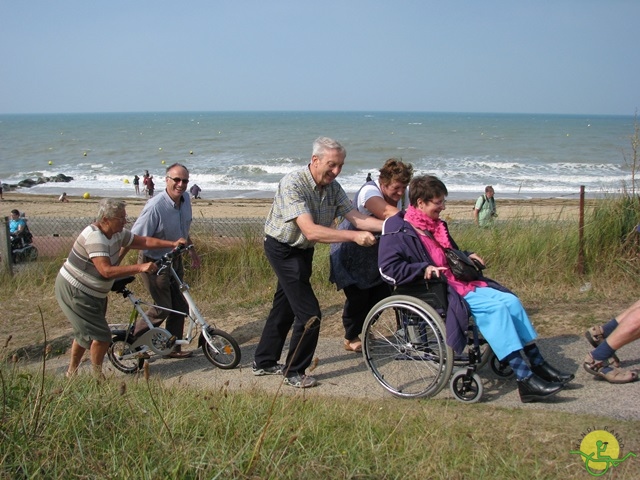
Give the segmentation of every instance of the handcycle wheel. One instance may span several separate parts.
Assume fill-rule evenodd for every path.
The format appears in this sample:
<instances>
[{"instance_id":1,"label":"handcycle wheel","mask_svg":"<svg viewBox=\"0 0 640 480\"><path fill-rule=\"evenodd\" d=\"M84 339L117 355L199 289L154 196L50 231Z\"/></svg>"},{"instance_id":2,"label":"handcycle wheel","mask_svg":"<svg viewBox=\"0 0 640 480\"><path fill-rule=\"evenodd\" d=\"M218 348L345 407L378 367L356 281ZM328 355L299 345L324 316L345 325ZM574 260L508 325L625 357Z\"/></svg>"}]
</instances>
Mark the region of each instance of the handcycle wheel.
<instances>
[{"instance_id":1,"label":"handcycle wheel","mask_svg":"<svg viewBox=\"0 0 640 480\"><path fill-rule=\"evenodd\" d=\"M27 254L28 258L29 261L33 261L37 260L38 256L38 252L37 248L33 247L31 248L30 248Z\"/></svg>"},{"instance_id":2,"label":"handcycle wheel","mask_svg":"<svg viewBox=\"0 0 640 480\"><path fill-rule=\"evenodd\" d=\"M209 361L220 369L231 369L237 366L241 359L241 350L236 340L229 334L221 330L211 327L207 327L207 333L213 345L213 348L209 343L203 331L200 336L200 341L204 354Z\"/></svg>"},{"instance_id":3,"label":"handcycle wheel","mask_svg":"<svg viewBox=\"0 0 640 480\"><path fill-rule=\"evenodd\" d=\"M120 358L126 355L134 354L135 350L131 346L131 337L125 341L126 335L124 334L120 334L113 337L112 342L107 351L107 355L110 361L115 368L120 371L129 374L135 373L143 367L144 359L139 357L133 357L125 359Z\"/></svg>"},{"instance_id":4,"label":"handcycle wheel","mask_svg":"<svg viewBox=\"0 0 640 480\"><path fill-rule=\"evenodd\" d=\"M453 374L450 381L450 390L455 397L459 400L466 403L475 403L479 401L483 394L483 385L481 380L477 373L474 373L470 376L467 375L466 369L460 369Z\"/></svg>"},{"instance_id":5,"label":"handcycle wheel","mask_svg":"<svg viewBox=\"0 0 640 480\"><path fill-rule=\"evenodd\" d=\"M498 376L507 378L512 376L514 373L512 369L508 363L501 363L494 353L491 357L490 363L492 371Z\"/></svg>"},{"instance_id":6,"label":"handcycle wheel","mask_svg":"<svg viewBox=\"0 0 640 480\"><path fill-rule=\"evenodd\" d=\"M366 364L382 387L394 395L403 398L431 397L441 391L450 377L454 362L452 349L445 344L445 327L439 314L428 304L414 297L402 295L393 295L377 303L367 315L363 330L363 355Z\"/></svg>"}]
</instances>

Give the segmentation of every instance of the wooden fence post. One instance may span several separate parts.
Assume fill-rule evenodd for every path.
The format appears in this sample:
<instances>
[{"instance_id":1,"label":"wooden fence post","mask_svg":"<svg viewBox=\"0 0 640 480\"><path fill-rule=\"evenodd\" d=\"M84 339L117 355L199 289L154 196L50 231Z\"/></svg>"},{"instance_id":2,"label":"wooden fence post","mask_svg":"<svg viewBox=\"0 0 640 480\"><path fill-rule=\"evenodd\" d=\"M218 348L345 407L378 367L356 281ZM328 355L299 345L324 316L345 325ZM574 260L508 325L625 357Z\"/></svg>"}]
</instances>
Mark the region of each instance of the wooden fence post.
<instances>
[{"instance_id":1,"label":"wooden fence post","mask_svg":"<svg viewBox=\"0 0 640 480\"><path fill-rule=\"evenodd\" d=\"M11 248L11 244L9 230L9 217L4 216L0 221L0 256L2 265L2 269L11 276L13 275Z\"/></svg>"},{"instance_id":2,"label":"wooden fence post","mask_svg":"<svg viewBox=\"0 0 640 480\"><path fill-rule=\"evenodd\" d=\"M585 186L581 184L580 189L579 216L579 247L578 258L577 271L579 275L584 275L585 271L585 264L584 241L584 208Z\"/></svg>"}]
</instances>

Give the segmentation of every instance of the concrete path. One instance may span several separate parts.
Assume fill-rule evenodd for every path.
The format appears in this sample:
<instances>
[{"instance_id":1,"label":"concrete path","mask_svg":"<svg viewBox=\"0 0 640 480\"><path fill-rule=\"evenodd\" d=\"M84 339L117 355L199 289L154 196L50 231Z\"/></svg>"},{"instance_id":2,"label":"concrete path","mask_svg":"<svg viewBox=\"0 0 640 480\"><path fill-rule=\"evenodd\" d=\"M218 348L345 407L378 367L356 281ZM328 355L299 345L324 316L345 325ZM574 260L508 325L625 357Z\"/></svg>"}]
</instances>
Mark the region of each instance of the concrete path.
<instances>
[{"instance_id":1,"label":"concrete path","mask_svg":"<svg viewBox=\"0 0 640 480\"><path fill-rule=\"evenodd\" d=\"M316 353L319 363L311 374L320 382L317 387L303 390L281 385L282 376L268 376L256 377L252 375L251 366L256 344L251 342L241 345L242 359L239 366L232 370L220 370L208 362L201 350L195 350L193 358L181 360L157 358L151 360L151 374L163 378L172 383L209 389L258 390L274 393L280 388L280 393L286 395L305 395L309 397L337 397L411 402L417 400L405 400L397 399L381 387L367 368L362 355L344 351L341 338L325 338L321 336ZM484 394L480 402L491 406L540 410L553 410L575 413L595 414L620 419L631 419L640 420L640 381L623 385L614 385L596 379L582 369L581 362L591 348L582 336L562 336L539 339L538 343L545 358L558 369L576 374L576 379L565 389L545 402L524 404L519 401L515 379L504 379L494 374L489 366L484 367L479 373L483 381ZM624 368L640 369L640 345L636 342L618 351ZM65 355L48 360L47 368L61 375L66 371L68 359ZM104 369L107 376L124 378L129 376L115 370L106 359ZM447 386L435 398L456 401ZM81 368L89 372L88 362L84 362Z\"/></svg>"}]
</instances>

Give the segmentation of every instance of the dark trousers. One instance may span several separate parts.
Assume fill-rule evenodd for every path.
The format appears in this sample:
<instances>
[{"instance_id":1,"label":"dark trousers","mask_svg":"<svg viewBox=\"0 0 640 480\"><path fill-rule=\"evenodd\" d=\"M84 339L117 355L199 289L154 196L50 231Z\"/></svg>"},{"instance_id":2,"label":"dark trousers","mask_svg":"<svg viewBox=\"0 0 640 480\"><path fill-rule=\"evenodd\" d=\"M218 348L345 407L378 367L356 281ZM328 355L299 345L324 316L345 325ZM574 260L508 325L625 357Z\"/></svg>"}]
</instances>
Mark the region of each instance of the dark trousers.
<instances>
[{"instance_id":1,"label":"dark trousers","mask_svg":"<svg viewBox=\"0 0 640 480\"><path fill-rule=\"evenodd\" d=\"M346 298L343 310L342 320L345 331L345 339L353 341L362 333L363 325L367 315L374 305L391 294L391 286L385 283L382 283L373 287L366 289L361 289L354 285L347 286L343 288Z\"/></svg>"},{"instance_id":2,"label":"dark trousers","mask_svg":"<svg viewBox=\"0 0 640 480\"><path fill-rule=\"evenodd\" d=\"M276 365L282 353L288 332L293 326L286 362L288 370L287 375L303 374L312 361L318 341L321 313L319 304L310 282L314 249L300 249L292 247L267 236L264 243L265 254L273 269L278 280L272 306L255 353L256 366L264 368ZM318 317L306 329L305 327L311 317Z\"/></svg>"},{"instance_id":3,"label":"dark trousers","mask_svg":"<svg viewBox=\"0 0 640 480\"><path fill-rule=\"evenodd\" d=\"M140 278L153 299L156 305L185 313L183 314L170 312L152 307L147 310L147 314L151 322L156 326L161 324L166 318L166 329L178 339L182 339L183 335L185 314L187 314L189 310L188 304L182 295L177 284L168 272L163 273L165 274L160 275L145 273L140 273ZM184 274L183 264L180 257L174 260L174 268L178 276L182 279ZM136 322L135 333L136 335L149 329L144 322L140 319ZM139 255L139 263L144 263L154 260Z\"/></svg>"}]
</instances>

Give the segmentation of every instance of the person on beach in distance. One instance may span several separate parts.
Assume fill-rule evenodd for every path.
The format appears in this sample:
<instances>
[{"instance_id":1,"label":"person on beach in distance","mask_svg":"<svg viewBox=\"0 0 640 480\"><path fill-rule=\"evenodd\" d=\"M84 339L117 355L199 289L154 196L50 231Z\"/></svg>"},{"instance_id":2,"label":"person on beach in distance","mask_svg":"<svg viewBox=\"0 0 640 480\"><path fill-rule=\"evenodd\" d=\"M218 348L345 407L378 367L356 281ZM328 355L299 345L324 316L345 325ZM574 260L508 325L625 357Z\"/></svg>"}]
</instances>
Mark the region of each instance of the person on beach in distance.
<instances>
[{"instance_id":1,"label":"person on beach in distance","mask_svg":"<svg viewBox=\"0 0 640 480\"><path fill-rule=\"evenodd\" d=\"M444 248L458 248L440 214L446 207L447 188L436 176L421 176L413 179L409 187L410 207L385 221L379 248L379 267L384 280L393 285L405 285L444 275L448 286L448 306L446 316L447 342L456 353L461 354L467 343L469 312L474 316L477 327L499 360L509 364L517 377L518 390L522 402L530 402L544 399L560 391L575 375L560 372L546 362L534 341L537 335L519 299L503 286L486 277L470 282L456 279L448 268ZM475 253L470 253L470 257L484 264L483 260Z\"/></svg>"},{"instance_id":2,"label":"person on beach in distance","mask_svg":"<svg viewBox=\"0 0 640 480\"><path fill-rule=\"evenodd\" d=\"M631 306L605 324L592 327L585 332L585 336L594 349L586 357L583 363L584 369L590 374L614 384L619 384L632 382L638 379L638 371L629 371L619 368L620 361L616 354L616 350L640 338L640 300Z\"/></svg>"},{"instance_id":3,"label":"person on beach in distance","mask_svg":"<svg viewBox=\"0 0 640 480\"><path fill-rule=\"evenodd\" d=\"M390 286L382 280L378 268L378 247L362 247L352 242L332 243L330 256L331 268L330 281L336 284L338 290L343 290L346 297L342 317L345 332L344 347L346 351L361 352L362 348L360 337L365 319L371 308L379 301L387 297L391 292ZM360 213L384 220L409 206L407 187L412 177L413 167L395 158L390 158L382 167L377 181L369 180L356 194L353 204ZM355 228L348 220L344 220L337 228L351 230Z\"/></svg>"},{"instance_id":4,"label":"person on beach in distance","mask_svg":"<svg viewBox=\"0 0 640 480\"><path fill-rule=\"evenodd\" d=\"M119 265L121 247L140 249L173 248L187 241L183 238L171 241L135 235L125 228L127 221L124 201L108 198L100 200L96 221L85 228L77 238L67 259L58 273L55 284L55 294L60 307L71 323L74 334L67 376L75 375L85 351L89 348L93 374L102 378L102 363L112 339L112 335L106 320L107 296L116 278L144 272L157 272L157 267L153 262L124 266Z\"/></svg>"},{"instance_id":5,"label":"person on beach in distance","mask_svg":"<svg viewBox=\"0 0 640 480\"><path fill-rule=\"evenodd\" d=\"M474 219L477 226L484 227L488 227L493 225L494 219L498 216L494 197L495 193L492 186L486 186L484 195L480 196L475 203L474 212Z\"/></svg>"},{"instance_id":6,"label":"person on beach in distance","mask_svg":"<svg viewBox=\"0 0 640 480\"><path fill-rule=\"evenodd\" d=\"M200 199L200 195L201 189L197 184L194 184L190 189L190 193L193 198L196 199Z\"/></svg>"},{"instance_id":7,"label":"person on beach in distance","mask_svg":"<svg viewBox=\"0 0 640 480\"><path fill-rule=\"evenodd\" d=\"M256 349L252 373L257 376L278 374L285 375L285 383L293 387L302 388L315 387L317 383L316 379L304 373L312 361L318 341L321 316L320 306L310 282L315 243L354 242L362 246L372 246L377 242L373 232L381 231L382 221L357 211L336 179L345 163L346 151L340 143L327 137L319 137L314 141L310 163L305 167L285 175L279 183L272 206L265 223L264 247L266 256L277 277L277 285L272 306ZM359 230L337 230L331 226L337 217L345 217ZM278 364L288 332L293 328L285 365Z\"/></svg>"},{"instance_id":8,"label":"person on beach in distance","mask_svg":"<svg viewBox=\"0 0 640 480\"><path fill-rule=\"evenodd\" d=\"M0 200L3 200L3 185L1 180L0 183Z\"/></svg>"},{"instance_id":9,"label":"person on beach in distance","mask_svg":"<svg viewBox=\"0 0 640 480\"><path fill-rule=\"evenodd\" d=\"M133 182L134 187L136 195L139 195L140 191L139 187L140 179L138 175L134 175Z\"/></svg>"},{"instance_id":10,"label":"person on beach in distance","mask_svg":"<svg viewBox=\"0 0 640 480\"><path fill-rule=\"evenodd\" d=\"M187 190L189 179L189 172L185 166L176 163L166 168L166 189L146 203L131 230L134 234L155 237L170 241L186 238L191 245L189 234L192 219L192 210L190 198ZM168 274L159 275L144 273L140 278L157 305L179 312L188 312L188 306L177 286ZM184 320L185 316L179 313L170 312L152 307L147 313L152 323L158 327L166 318L166 329L178 339L183 339ZM171 250L168 248L163 250L142 250L139 254L139 263L143 263L156 261ZM174 259L173 267L180 278L184 277L183 257L179 256ZM168 356L172 358L186 358L192 355L191 351L183 352L178 344ZM201 261L193 247L190 251L192 268L199 268ZM142 320L137 321L133 335L138 335L148 328Z\"/></svg>"},{"instance_id":11,"label":"person on beach in distance","mask_svg":"<svg viewBox=\"0 0 640 480\"><path fill-rule=\"evenodd\" d=\"M155 188L155 186L152 175L147 175L144 180L146 194L149 198L153 197Z\"/></svg>"},{"instance_id":12,"label":"person on beach in distance","mask_svg":"<svg viewBox=\"0 0 640 480\"><path fill-rule=\"evenodd\" d=\"M58 202L67 203L69 202L66 192L63 192L60 196L58 200Z\"/></svg>"}]
</instances>

